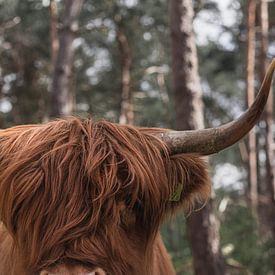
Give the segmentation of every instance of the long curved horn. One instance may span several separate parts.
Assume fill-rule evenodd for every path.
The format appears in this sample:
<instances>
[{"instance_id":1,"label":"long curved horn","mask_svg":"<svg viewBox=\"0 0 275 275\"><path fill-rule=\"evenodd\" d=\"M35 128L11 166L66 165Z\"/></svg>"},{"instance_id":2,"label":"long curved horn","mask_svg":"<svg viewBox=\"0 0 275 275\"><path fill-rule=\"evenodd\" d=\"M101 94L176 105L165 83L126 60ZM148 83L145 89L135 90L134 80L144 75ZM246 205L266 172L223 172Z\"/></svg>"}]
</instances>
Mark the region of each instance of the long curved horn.
<instances>
[{"instance_id":1,"label":"long curved horn","mask_svg":"<svg viewBox=\"0 0 275 275\"><path fill-rule=\"evenodd\" d=\"M170 150L171 154L184 153L197 153L203 155L208 155L216 153L234 144L246 135L258 121L262 113L268 97L272 81L273 74L275 69L275 59L273 59L267 70L267 71L259 92L254 102L250 108L241 115L238 119L218 127L199 130L181 131L168 131L160 134L160 138L166 143Z\"/></svg>"}]
</instances>

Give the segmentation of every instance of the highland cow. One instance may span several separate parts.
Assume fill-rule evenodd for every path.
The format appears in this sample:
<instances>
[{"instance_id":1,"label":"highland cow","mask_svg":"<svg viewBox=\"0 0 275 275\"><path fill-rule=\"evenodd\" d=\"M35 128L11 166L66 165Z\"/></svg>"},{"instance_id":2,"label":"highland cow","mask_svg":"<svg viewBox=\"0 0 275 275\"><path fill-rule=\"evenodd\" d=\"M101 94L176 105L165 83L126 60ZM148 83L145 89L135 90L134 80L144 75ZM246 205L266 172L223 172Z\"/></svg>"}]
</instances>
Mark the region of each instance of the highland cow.
<instances>
[{"instance_id":1,"label":"highland cow","mask_svg":"<svg viewBox=\"0 0 275 275\"><path fill-rule=\"evenodd\" d=\"M0 221L0 275L61 274L75 274L160 275L175 274L160 237L159 228L164 219L172 214L178 209L189 211L197 201L206 202L210 192L210 186L206 166L200 156L215 153L235 143L249 131L259 118L268 96L275 64L274 60L253 106L238 120L217 128L194 131L176 132L163 129L150 129L119 125L110 122L73 118L57 120L44 124L19 126L0 131Z\"/></svg>"}]
</instances>

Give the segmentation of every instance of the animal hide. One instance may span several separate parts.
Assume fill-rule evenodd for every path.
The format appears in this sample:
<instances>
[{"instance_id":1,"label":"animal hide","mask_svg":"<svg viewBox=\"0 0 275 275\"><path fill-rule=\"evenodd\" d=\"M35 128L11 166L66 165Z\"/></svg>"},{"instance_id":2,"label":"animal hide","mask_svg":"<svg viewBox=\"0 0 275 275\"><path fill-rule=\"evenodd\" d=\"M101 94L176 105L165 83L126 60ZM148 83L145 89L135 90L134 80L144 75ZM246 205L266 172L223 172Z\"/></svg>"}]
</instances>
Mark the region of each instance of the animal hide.
<instances>
[{"instance_id":1,"label":"animal hide","mask_svg":"<svg viewBox=\"0 0 275 275\"><path fill-rule=\"evenodd\" d=\"M209 197L210 187L205 162L196 155L183 154L170 156L168 147L156 136L164 129L139 128L114 124L106 121L95 121L71 118L38 125L19 126L0 131L0 219L3 223L0 227L0 275L21 274L37 274L43 270L65 266L80 266L91 272L100 267L107 274L155 274L173 274L173 270L159 235L159 227L166 217L170 216L179 208L189 211L197 200L203 202Z\"/></svg>"}]
</instances>

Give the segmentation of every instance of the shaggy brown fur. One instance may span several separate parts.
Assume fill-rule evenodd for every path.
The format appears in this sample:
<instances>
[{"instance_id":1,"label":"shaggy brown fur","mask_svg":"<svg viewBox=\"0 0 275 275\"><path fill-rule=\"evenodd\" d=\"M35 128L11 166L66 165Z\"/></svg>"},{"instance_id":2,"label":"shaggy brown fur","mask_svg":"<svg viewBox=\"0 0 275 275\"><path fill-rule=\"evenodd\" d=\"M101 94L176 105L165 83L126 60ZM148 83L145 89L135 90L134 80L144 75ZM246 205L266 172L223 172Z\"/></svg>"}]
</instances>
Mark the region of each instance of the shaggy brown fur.
<instances>
[{"instance_id":1,"label":"shaggy brown fur","mask_svg":"<svg viewBox=\"0 0 275 275\"><path fill-rule=\"evenodd\" d=\"M0 227L0 275L19 274L35 274L44 269L60 266L81 266L91 271L101 267L107 274L155 274L173 274L172 269L158 232L160 225L166 216L173 213L179 207L189 209L196 200L206 201L210 188L205 164L199 157L192 155L180 155L170 156L167 147L156 136L162 129L145 129L119 125L104 121L95 122L73 118L37 125L19 126L0 131L0 219L3 223ZM171 197L182 184L183 188L179 201L171 201Z\"/></svg>"}]
</instances>

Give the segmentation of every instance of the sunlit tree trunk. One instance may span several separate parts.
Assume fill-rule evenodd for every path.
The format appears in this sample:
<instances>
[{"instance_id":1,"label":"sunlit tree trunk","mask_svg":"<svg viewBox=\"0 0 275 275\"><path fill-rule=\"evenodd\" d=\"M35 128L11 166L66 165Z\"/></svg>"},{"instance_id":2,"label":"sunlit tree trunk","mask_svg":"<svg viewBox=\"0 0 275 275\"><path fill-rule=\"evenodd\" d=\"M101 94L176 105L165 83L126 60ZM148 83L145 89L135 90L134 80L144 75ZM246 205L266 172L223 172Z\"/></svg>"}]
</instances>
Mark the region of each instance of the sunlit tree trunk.
<instances>
[{"instance_id":1,"label":"sunlit tree trunk","mask_svg":"<svg viewBox=\"0 0 275 275\"><path fill-rule=\"evenodd\" d=\"M131 89L130 85L131 77L131 64L132 62L131 53L127 37L123 29L117 26L116 37L119 48L121 60L121 108L119 120L119 124L134 124L134 114L133 109Z\"/></svg>"},{"instance_id":2,"label":"sunlit tree trunk","mask_svg":"<svg viewBox=\"0 0 275 275\"><path fill-rule=\"evenodd\" d=\"M78 18L83 4L83 0L65 0L64 3L65 7L64 12L59 31L59 48L57 53L56 60L54 67L52 89L52 93L50 113L51 117L55 117L66 116L71 114L73 109L73 95L71 87L72 70L73 62L74 49L73 48L73 42L75 38L75 35L78 29Z\"/></svg>"},{"instance_id":3,"label":"sunlit tree trunk","mask_svg":"<svg viewBox=\"0 0 275 275\"><path fill-rule=\"evenodd\" d=\"M265 109L264 117L265 125L265 144L264 148L266 157L265 162L265 180L259 183L258 187L259 191L259 213L262 218L261 226L266 228L266 237L270 233L274 246L275 244L275 199L274 176L274 168L273 135L272 131L273 119L273 97L271 92ZM261 0L260 3L260 46L260 80L262 81L264 77L268 62L267 58L268 46L268 32L269 28L268 23L268 0ZM275 275L275 258L274 256L273 272Z\"/></svg>"},{"instance_id":4,"label":"sunlit tree trunk","mask_svg":"<svg viewBox=\"0 0 275 275\"><path fill-rule=\"evenodd\" d=\"M247 0L247 39L246 62L246 88L247 106L250 107L254 101L255 95L255 91L254 87L255 83L255 26L256 4L256 0ZM248 133L248 197L251 208L254 215L256 215L257 203L257 152L255 127Z\"/></svg>"},{"instance_id":5,"label":"sunlit tree trunk","mask_svg":"<svg viewBox=\"0 0 275 275\"><path fill-rule=\"evenodd\" d=\"M193 24L193 9L192 0L170 0L169 12L171 32L172 52L173 88L173 93L176 116L176 129L181 130L204 128L203 115L203 105L202 101L200 81L198 73L198 67L197 54L192 24ZM187 219L187 228L193 256L193 262L195 274L200 275L217 275L226 274L224 261L221 253L219 235L219 230L217 220L214 213L211 201L202 210L190 215Z\"/></svg>"}]
</instances>

